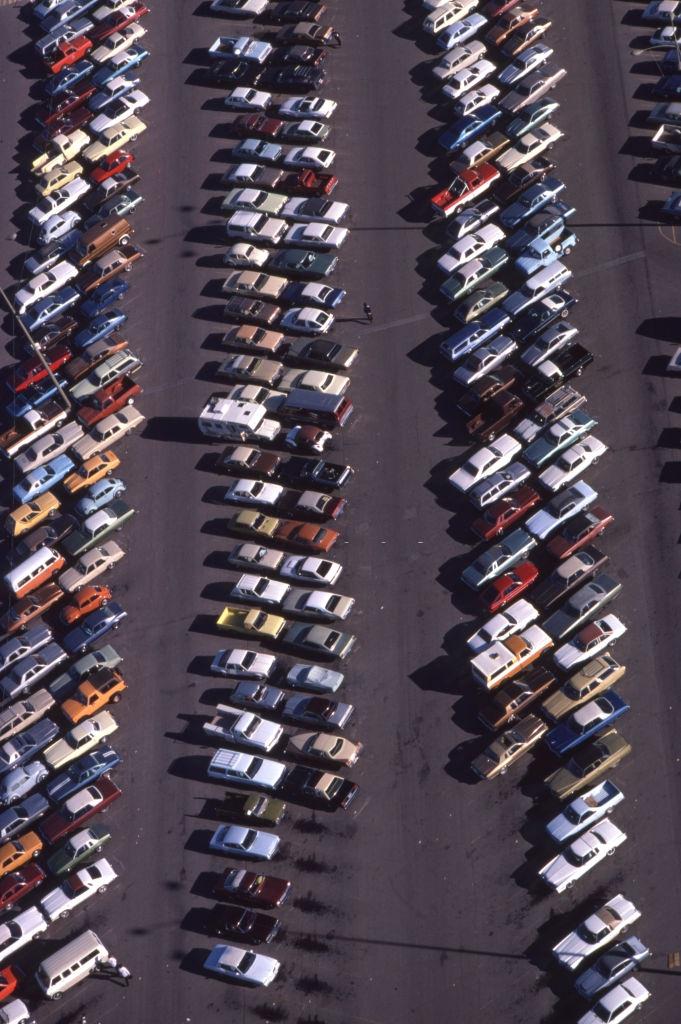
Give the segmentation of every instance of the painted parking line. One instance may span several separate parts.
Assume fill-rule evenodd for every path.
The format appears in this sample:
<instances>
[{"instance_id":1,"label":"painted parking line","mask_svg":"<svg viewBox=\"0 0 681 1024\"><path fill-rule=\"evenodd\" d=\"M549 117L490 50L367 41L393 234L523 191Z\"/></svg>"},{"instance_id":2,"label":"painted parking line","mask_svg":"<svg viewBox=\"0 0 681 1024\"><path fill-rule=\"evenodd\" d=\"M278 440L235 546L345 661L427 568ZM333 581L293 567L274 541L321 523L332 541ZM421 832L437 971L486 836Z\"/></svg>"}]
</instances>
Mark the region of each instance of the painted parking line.
<instances>
[{"instance_id":1,"label":"painted parking line","mask_svg":"<svg viewBox=\"0 0 681 1024\"><path fill-rule=\"evenodd\" d=\"M607 270L613 269L627 263L647 258L647 251L641 250L634 253L624 255L595 266L590 267L573 275L574 279L587 276Z\"/></svg>"}]
</instances>

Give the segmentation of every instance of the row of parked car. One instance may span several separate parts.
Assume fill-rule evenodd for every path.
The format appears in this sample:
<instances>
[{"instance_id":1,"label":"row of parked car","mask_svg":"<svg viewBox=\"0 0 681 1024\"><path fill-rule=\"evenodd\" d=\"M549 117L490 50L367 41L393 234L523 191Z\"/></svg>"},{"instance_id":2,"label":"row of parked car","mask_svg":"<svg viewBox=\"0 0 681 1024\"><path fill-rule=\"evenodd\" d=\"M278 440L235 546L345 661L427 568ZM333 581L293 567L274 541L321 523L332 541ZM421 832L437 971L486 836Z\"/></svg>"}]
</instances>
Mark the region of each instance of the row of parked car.
<instances>
[{"instance_id":1,"label":"row of parked car","mask_svg":"<svg viewBox=\"0 0 681 1024\"><path fill-rule=\"evenodd\" d=\"M608 776L632 749L614 725L630 710L629 702L612 688L626 672L610 651L627 627L610 607L622 588L597 540L614 520L584 475L609 449L596 433L599 421L573 383L593 360L570 319L577 300L566 287L573 273L563 260L579 241L569 222L575 212L549 151L563 134L556 123L560 105L551 92L567 73L556 61L546 19L537 5L518 0L424 0L423 30L444 53L432 66L433 81L455 116L437 140L455 175L431 196L432 213L443 222L443 250L434 269L455 330L440 343L441 357L451 369L463 431L474 445L448 479L477 547L461 576L462 586L484 617L466 644L478 721L491 738L470 768L483 781L500 776L540 744L552 755L553 765L542 783L545 794L560 804L545 825L546 840L555 848L538 870L538 883L560 894L573 886L623 843L628 837L608 816L625 796ZM603 904L552 949L555 961L573 975L575 992L592 1003L579 1024L623 1021L651 995L633 973L650 952L637 937L613 944L641 913L619 894Z\"/></svg>"},{"instance_id":2,"label":"row of parked car","mask_svg":"<svg viewBox=\"0 0 681 1024\"><path fill-rule=\"evenodd\" d=\"M133 402L142 390L136 378L143 364L123 333L128 316L121 304L130 288L124 275L145 255L132 241L134 228L130 215L143 199L132 187L139 179L131 145L147 127L138 116L149 100L139 87L138 68L149 54L144 46L146 6L137 0L40 0L32 5L30 28L34 56L44 70L42 99L33 113L35 124L23 171L33 187L34 200L26 212L26 240L32 248L24 260L19 283L10 293L16 362L5 370L4 426L0 433L9 511L4 522L4 605L0 620L0 1015L0 1021L18 1024L33 1018L28 1003L37 993L55 999L94 970L109 952L93 932L82 933L41 964L30 983L31 960L21 950L58 920L117 880L117 870L101 853L112 833L94 818L122 795L110 774L122 759L107 741L119 727L110 709L128 690L118 652L100 641L123 622L127 614L101 576L126 554L113 537L134 514L120 475L120 442L145 421Z\"/></svg>"},{"instance_id":3,"label":"row of parked car","mask_svg":"<svg viewBox=\"0 0 681 1024\"><path fill-rule=\"evenodd\" d=\"M237 113L228 128L235 140L219 203L224 219L224 278L218 283L225 329L216 340L224 355L215 372L225 388L209 397L197 420L206 439L229 444L214 455L213 468L222 480L210 497L225 510L221 526L233 543L226 557L231 576L228 601L216 618L217 629L249 643L216 651L210 671L234 685L203 726L204 737L218 746L207 764L207 778L234 787L210 803L209 816L220 821L208 843L212 854L267 862L281 855L281 837L275 830L286 816L288 800L325 812L349 807L358 789L342 772L356 764L363 745L342 735L354 716L354 705L335 698L345 676L329 663L349 658L357 638L345 628L356 603L340 586L344 566L332 557L341 537L336 525L348 508L344 490L353 478L352 466L326 459L326 451L353 413L348 386L359 349L333 341L334 312L346 298L346 291L328 280L338 267L338 251L348 237L349 205L336 199L335 152L328 147L338 103L317 93L326 83L329 50L340 42L336 30L324 24L326 4L309 1L213 0L209 7L215 15L258 18L257 35L221 35L208 47L204 83L224 89L224 108ZM219 979L267 987L280 971L280 960L253 949L281 937L281 918L272 914L291 897L291 879L230 866L215 877L207 930L223 941L207 952L203 968ZM274 646L276 654L255 646L253 642Z\"/></svg>"}]
</instances>

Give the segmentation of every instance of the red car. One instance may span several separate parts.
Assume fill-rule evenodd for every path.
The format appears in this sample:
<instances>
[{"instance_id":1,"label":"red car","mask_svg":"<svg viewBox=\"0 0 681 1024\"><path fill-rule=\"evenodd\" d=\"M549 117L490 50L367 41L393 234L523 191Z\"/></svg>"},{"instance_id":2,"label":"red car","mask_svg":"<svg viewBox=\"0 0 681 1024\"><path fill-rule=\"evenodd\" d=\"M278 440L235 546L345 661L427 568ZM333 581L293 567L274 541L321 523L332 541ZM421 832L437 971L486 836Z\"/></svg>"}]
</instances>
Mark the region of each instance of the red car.
<instances>
[{"instance_id":1,"label":"red car","mask_svg":"<svg viewBox=\"0 0 681 1024\"><path fill-rule=\"evenodd\" d=\"M78 406L77 417L85 427L91 427L106 416L115 413L125 405L131 404L136 396L142 393L142 387L128 376L123 376L88 396L86 400Z\"/></svg>"},{"instance_id":2,"label":"red car","mask_svg":"<svg viewBox=\"0 0 681 1024\"><path fill-rule=\"evenodd\" d=\"M490 20L501 16L510 10L519 3L519 0L489 0L489 2L483 6L481 13Z\"/></svg>"},{"instance_id":3,"label":"red car","mask_svg":"<svg viewBox=\"0 0 681 1024\"><path fill-rule=\"evenodd\" d=\"M561 560L570 556L603 533L608 526L614 522L614 516L600 506L595 506L584 512L580 513L569 519L560 532L553 537L547 544L547 551L553 556Z\"/></svg>"},{"instance_id":4,"label":"red car","mask_svg":"<svg viewBox=\"0 0 681 1024\"><path fill-rule=\"evenodd\" d=\"M48 374L43 364L36 356L22 362L13 367L10 378L10 386L15 393L19 393L32 385L46 378ZM43 355L53 373L61 367L73 356L71 351L66 345L57 345Z\"/></svg>"},{"instance_id":5,"label":"red car","mask_svg":"<svg viewBox=\"0 0 681 1024\"><path fill-rule=\"evenodd\" d=\"M49 843L54 843L71 833L96 814L105 809L121 795L121 790L112 782L108 776L104 775L97 782L72 795L55 811L49 815L40 823L39 830L44 840ZM2 905L0 898L0 910Z\"/></svg>"},{"instance_id":6,"label":"red car","mask_svg":"<svg viewBox=\"0 0 681 1024\"><path fill-rule=\"evenodd\" d=\"M490 584L481 594L482 603L489 612L495 612L500 610L512 600L516 598L535 582L539 574L537 567L531 561L519 562L513 569L493 580Z\"/></svg>"},{"instance_id":7,"label":"red car","mask_svg":"<svg viewBox=\"0 0 681 1024\"><path fill-rule=\"evenodd\" d=\"M244 136L257 136L271 139L275 139L280 133L286 122L260 114L244 114L236 117L232 125L234 131L238 134Z\"/></svg>"},{"instance_id":8,"label":"red car","mask_svg":"<svg viewBox=\"0 0 681 1024\"><path fill-rule=\"evenodd\" d=\"M232 900L269 909L273 909L280 906L288 897L291 887L291 881L240 869L228 869L214 881L212 893L216 898Z\"/></svg>"},{"instance_id":9,"label":"red car","mask_svg":"<svg viewBox=\"0 0 681 1024\"><path fill-rule=\"evenodd\" d=\"M304 170L293 176L291 181L282 182L283 190L293 195L301 195L319 197L332 194L338 183L338 176L327 173L319 173L312 170Z\"/></svg>"},{"instance_id":10,"label":"red car","mask_svg":"<svg viewBox=\"0 0 681 1024\"><path fill-rule=\"evenodd\" d=\"M431 200L431 205L438 216L447 217L459 210L462 206L486 192L500 176L500 170L488 163L483 163L476 167L464 170L456 176L447 188L435 194Z\"/></svg>"},{"instance_id":11,"label":"red car","mask_svg":"<svg viewBox=\"0 0 681 1024\"><path fill-rule=\"evenodd\" d=\"M306 550L318 553L325 553L336 543L339 538L338 532L315 524L294 520L280 520L274 534L274 539L279 542L302 548Z\"/></svg>"},{"instance_id":12,"label":"red car","mask_svg":"<svg viewBox=\"0 0 681 1024\"><path fill-rule=\"evenodd\" d=\"M47 876L37 864L29 862L22 869L12 872L0 880L0 911L4 911L12 906L38 886Z\"/></svg>"},{"instance_id":13,"label":"red car","mask_svg":"<svg viewBox=\"0 0 681 1024\"><path fill-rule=\"evenodd\" d=\"M507 496L501 498L489 506L480 517L473 522L471 528L473 533L482 540L490 540L500 536L515 522L540 501L540 494L528 485L523 485Z\"/></svg>"},{"instance_id":14,"label":"red car","mask_svg":"<svg viewBox=\"0 0 681 1024\"><path fill-rule=\"evenodd\" d=\"M57 46L57 52L58 56L52 58L46 62L50 71L54 74L75 63L79 60L84 57L93 46L92 41L86 36L80 36L74 39L63 41Z\"/></svg>"},{"instance_id":15,"label":"red car","mask_svg":"<svg viewBox=\"0 0 681 1024\"><path fill-rule=\"evenodd\" d=\"M89 177L95 184L99 184L118 173L122 172L134 162L135 156L131 153L122 149L109 154L100 160L91 171Z\"/></svg>"},{"instance_id":16,"label":"red car","mask_svg":"<svg viewBox=\"0 0 681 1024\"><path fill-rule=\"evenodd\" d=\"M2 1002L14 994L18 986L20 979L19 971L11 966L7 966L0 970L0 1002Z\"/></svg>"},{"instance_id":17,"label":"red car","mask_svg":"<svg viewBox=\"0 0 681 1024\"><path fill-rule=\"evenodd\" d=\"M78 128L82 128L92 120L94 113L87 106L81 106L48 125L40 136L41 140L48 141L58 134L62 133L68 134Z\"/></svg>"},{"instance_id":18,"label":"red car","mask_svg":"<svg viewBox=\"0 0 681 1024\"><path fill-rule=\"evenodd\" d=\"M116 32L118 32L150 12L150 9L140 0L134 0L136 1L127 6L118 13L106 19L97 26L91 33L91 38L99 42Z\"/></svg>"},{"instance_id":19,"label":"red car","mask_svg":"<svg viewBox=\"0 0 681 1024\"><path fill-rule=\"evenodd\" d=\"M96 86L84 81L60 98L58 102L48 108L42 108L35 117L41 126L48 126L82 105L97 91Z\"/></svg>"}]
</instances>

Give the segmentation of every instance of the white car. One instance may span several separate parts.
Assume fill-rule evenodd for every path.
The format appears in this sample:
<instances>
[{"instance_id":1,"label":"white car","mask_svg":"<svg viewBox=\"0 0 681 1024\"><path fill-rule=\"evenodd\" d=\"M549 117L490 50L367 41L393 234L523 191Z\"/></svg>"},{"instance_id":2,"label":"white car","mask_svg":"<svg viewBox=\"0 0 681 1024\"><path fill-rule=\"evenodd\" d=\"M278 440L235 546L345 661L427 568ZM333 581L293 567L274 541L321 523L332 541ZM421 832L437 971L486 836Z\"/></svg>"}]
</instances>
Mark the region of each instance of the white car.
<instances>
[{"instance_id":1,"label":"white car","mask_svg":"<svg viewBox=\"0 0 681 1024\"><path fill-rule=\"evenodd\" d=\"M135 22L108 37L99 45L88 53L88 59L100 64L104 63L124 52L135 43L140 41L146 34L146 30L139 22Z\"/></svg>"},{"instance_id":2,"label":"white car","mask_svg":"<svg viewBox=\"0 0 681 1024\"><path fill-rule=\"evenodd\" d=\"M300 555L288 557L279 570L281 576L298 581L303 581L320 585L332 585L336 583L342 572L342 567L339 563L326 559Z\"/></svg>"},{"instance_id":3,"label":"white car","mask_svg":"<svg viewBox=\"0 0 681 1024\"><path fill-rule=\"evenodd\" d=\"M568 671L609 647L626 632L627 628L615 614L609 614L586 625L578 632L574 638L554 651L553 656L556 663L562 670Z\"/></svg>"},{"instance_id":4,"label":"white car","mask_svg":"<svg viewBox=\"0 0 681 1024\"><path fill-rule=\"evenodd\" d=\"M469 354L464 363L455 370L453 376L455 381L463 385L468 386L503 363L517 348L517 342L504 335L499 335L484 346Z\"/></svg>"},{"instance_id":5,"label":"white car","mask_svg":"<svg viewBox=\"0 0 681 1024\"><path fill-rule=\"evenodd\" d=\"M681 18L681 4L680 0L651 0L641 14L642 20L648 22L668 25L673 22L678 22Z\"/></svg>"},{"instance_id":6,"label":"white car","mask_svg":"<svg viewBox=\"0 0 681 1024\"><path fill-rule=\"evenodd\" d=\"M578 442L562 452L556 460L545 470L538 477L539 482L550 491L555 492L568 484L590 466L596 464L601 456L608 450L608 446L592 435L587 435Z\"/></svg>"},{"instance_id":7,"label":"white car","mask_svg":"<svg viewBox=\"0 0 681 1024\"><path fill-rule=\"evenodd\" d=\"M52 922L60 918L66 918L76 906L87 900L96 893L104 893L111 884L117 879L118 875L108 860L103 857L74 872L58 887L48 892L40 901L40 908L47 919Z\"/></svg>"},{"instance_id":8,"label":"white car","mask_svg":"<svg viewBox=\"0 0 681 1024\"><path fill-rule=\"evenodd\" d=\"M219 703L216 708L217 714L211 719L203 724L203 729L208 735L221 741L232 742L267 752L271 751L278 743L283 733L283 726L262 718L253 712L245 710L244 711Z\"/></svg>"},{"instance_id":9,"label":"white car","mask_svg":"<svg viewBox=\"0 0 681 1024\"><path fill-rule=\"evenodd\" d=\"M622 895L618 894L606 902L593 914L588 917L573 931L564 937L552 950L553 957L566 969L573 971L580 967L585 959L609 943L623 931L640 918L641 914L634 905Z\"/></svg>"},{"instance_id":10,"label":"white car","mask_svg":"<svg viewBox=\"0 0 681 1024\"><path fill-rule=\"evenodd\" d=\"M68 421L60 426L58 430L41 436L16 457L14 464L22 474L28 474L64 452L83 437L84 431L80 424L74 421Z\"/></svg>"},{"instance_id":11,"label":"white car","mask_svg":"<svg viewBox=\"0 0 681 1024\"><path fill-rule=\"evenodd\" d=\"M265 112L272 103L272 94L268 92L248 87L237 87L226 94L223 101L225 106L229 109L248 112Z\"/></svg>"},{"instance_id":12,"label":"white car","mask_svg":"<svg viewBox=\"0 0 681 1024\"><path fill-rule=\"evenodd\" d=\"M288 672L286 676L286 686L296 689L308 690L319 693L335 693L343 683L344 674L324 667L320 665L308 665L301 663L296 663Z\"/></svg>"},{"instance_id":13,"label":"white car","mask_svg":"<svg viewBox=\"0 0 681 1024\"><path fill-rule=\"evenodd\" d=\"M506 236L505 232L497 225L489 224L482 227L476 232L466 235L449 248L440 258L437 263L438 268L447 275L451 274L470 261L477 258L493 247L502 243Z\"/></svg>"},{"instance_id":14,"label":"white car","mask_svg":"<svg viewBox=\"0 0 681 1024\"><path fill-rule=\"evenodd\" d=\"M535 158L550 148L563 137L563 132L551 123L545 123L528 132L510 148L505 151L495 158L495 163L502 172L509 173L522 164Z\"/></svg>"},{"instance_id":15,"label":"white car","mask_svg":"<svg viewBox=\"0 0 681 1024\"><path fill-rule=\"evenodd\" d=\"M458 100L454 104L452 109L455 114L461 117L469 115L473 113L480 107L487 104L494 103L499 96L501 91L499 87L491 83L486 83L481 86L467 92ZM480 145L484 147L488 146L487 140L480 140ZM447 86L445 86L442 93L446 92ZM468 152L469 148L467 146L464 152Z\"/></svg>"},{"instance_id":16,"label":"white car","mask_svg":"<svg viewBox=\"0 0 681 1024\"><path fill-rule=\"evenodd\" d=\"M298 388L317 391L326 394L343 395L348 388L350 383L349 377L336 374L313 370L308 371L290 370L284 374L279 383L281 390L288 391Z\"/></svg>"},{"instance_id":17,"label":"white car","mask_svg":"<svg viewBox=\"0 0 681 1024\"><path fill-rule=\"evenodd\" d=\"M248 574L243 574L231 588L230 598L257 603L270 606L279 606L290 590L290 585L280 581L273 580L263 576Z\"/></svg>"},{"instance_id":18,"label":"white car","mask_svg":"<svg viewBox=\"0 0 681 1024\"><path fill-rule=\"evenodd\" d=\"M48 922L36 905L18 912L5 919L0 926L0 963L6 960L21 948L46 930L48 926Z\"/></svg>"},{"instance_id":19,"label":"white car","mask_svg":"<svg viewBox=\"0 0 681 1024\"><path fill-rule=\"evenodd\" d=\"M521 360L530 366L537 366L546 360L550 359L576 338L579 330L566 321L562 321L552 325L539 336L534 343L528 346L520 355Z\"/></svg>"},{"instance_id":20,"label":"white car","mask_svg":"<svg viewBox=\"0 0 681 1024\"><path fill-rule=\"evenodd\" d=\"M478 449L465 461L461 467L449 476L449 482L457 490L463 493L468 492L474 485L510 463L513 459L522 449L522 444L508 433L503 433L488 445Z\"/></svg>"},{"instance_id":21,"label":"white car","mask_svg":"<svg viewBox=\"0 0 681 1024\"><path fill-rule=\"evenodd\" d=\"M297 224L290 227L284 238L284 245L289 246L297 246L318 249L339 249L346 240L350 229L337 227L321 222L311 222L303 224Z\"/></svg>"},{"instance_id":22,"label":"white car","mask_svg":"<svg viewBox=\"0 0 681 1024\"><path fill-rule=\"evenodd\" d=\"M250 505L259 505L270 507L278 502L284 490L282 486L250 479L239 479L233 483L229 489L225 492L223 500L236 503Z\"/></svg>"},{"instance_id":23,"label":"white car","mask_svg":"<svg viewBox=\"0 0 681 1024\"><path fill-rule=\"evenodd\" d=\"M133 90L118 99L116 103L116 112L108 115L106 111L98 115L88 126L92 133L97 135L118 124L149 103L149 96L140 90Z\"/></svg>"},{"instance_id":24,"label":"white car","mask_svg":"<svg viewBox=\"0 0 681 1024\"><path fill-rule=\"evenodd\" d=\"M583 831L595 824L608 814L616 806L624 800L624 793L608 779L595 785L569 802L562 811L549 821L545 827L547 834L555 843L560 844L572 840Z\"/></svg>"},{"instance_id":25,"label":"white car","mask_svg":"<svg viewBox=\"0 0 681 1024\"><path fill-rule=\"evenodd\" d=\"M326 170L331 167L335 160L337 154L332 150L319 147L307 147L302 146L295 147L288 152L284 159L284 165L288 167L305 169L322 170Z\"/></svg>"},{"instance_id":26,"label":"white car","mask_svg":"<svg viewBox=\"0 0 681 1024\"><path fill-rule=\"evenodd\" d=\"M81 221L81 215L75 211L69 209L62 213L51 216L44 222L38 235L37 241L40 246L44 245L62 238L77 227Z\"/></svg>"},{"instance_id":27,"label":"white car","mask_svg":"<svg viewBox=\"0 0 681 1024\"><path fill-rule=\"evenodd\" d=\"M469 65L454 73L448 80L442 91L443 95L450 99L458 99L466 93L493 75L496 69L494 64L489 60L483 59L473 64Z\"/></svg>"},{"instance_id":28,"label":"white car","mask_svg":"<svg viewBox=\"0 0 681 1024\"><path fill-rule=\"evenodd\" d=\"M44 198L28 212L28 219L38 227L43 227L50 218L67 210L77 202L92 187L83 177L77 177L63 187Z\"/></svg>"},{"instance_id":29,"label":"white car","mask_svg":"<svg viewBox=\"0 0 681 1024\"><path fill-rule=\"evenodd\" d=\"M287 119L300 119L312 117L324 120L330 119L337 107L338 102L320 97L306 97L304 98L288 98L278 106L277 117Z\"/></svg>"},{"instance_id":30,"label":"white car","mask_svg":"<svg viewBox=\"0 0 681 1024\"><path fill-rule=\"evenodd\" d=\"M616 850L627 838L626 834L607 818L593 826L587 831L572 841L564 850L549 861L538 873L544 883L558 893L562 893L573 886L576 881L588 872L607 856L614 854Z\"/></svg>"},{"instance_id":31,"label":"white car","mask_svg":"<svg viewBox=\"0 0 681 1024\"><path fill-rule=\"evenodd\" d=\"M277 661L276 656L246 649L234 648L232 649L220 649L213 658L211 664L211 671L215 674L231 678L265 680L271 675L276 666Z\"/></svg>"},{"instance_id":32,"label":"white car","mask_svg":"<svg viewBox=\"0 0 681 1024\"><path fill-rule=\"evenodd\" d=\"M35 302L68 284L79 273L79 269L64 259L46 272L38 274L29 280L26 285L18 289L14 296L13 303L17 313L22 314Z\"/></svg>"},{"instance_id":33,"label":"white car","mask_svg":"<svg viewBox=\"0 0 681 1024\"><path fill-rule=\"evenodd\" d=\"M463 45L452 47L445 55L431 70L435 77L441 81L445 81L458 71L483 58L487 52L487 46L480 40L472 39Z\"/></svg>"},{"instance_id":34,"label":"white car","mask_svg":"<svg viewBox=\"0 0 681 1024\"><path fill-rule=\"evenodd\" d=\"M103 740L117 730L118 726L110 712L103 710L92 717L75 725L59 739L47 747L43 752L43 758L50 769L56 769L64 766L80 755L89 752Z\"/></svg>"},{"instance_id":35,"label":"white car","mask_svg":"<svg viewBox=\"0 0 681 1024\"><path fill-rule=\"evenodd\" d=\"M271 860L276 853L280 844L280 838L262 830L235 825L224 825L217 828L210 839L209 846L210 850L214 852L254 859Z\"/></svg>"},{"instance_id":36,"label":"white car","mask_svg":"<svg viewBox=\"0 0 681 1024\"><path fill-rule=\"evenodd\" d=\"M597 499L598 493L583 481L579 481L557 494L542 508L531 516L526 522L525 527L531 534L541 540L545 539L557 528L573 516L587 508Z\"/></svg>"},{"instance_id":37,"label":"white car","mask_svg":"<svg viewBox=\"0 0 681 1024\"><path fill-rule=\"evenodd\" d=\"M636 1011L641 1009L644 1002L649 998L651 993L635 978L628 978L603 995L594 1006L579 1018L578 1024L601 1024L606 1021L610 1024L620 1024Z\"/></svg>"},{"instance_id":38,"label":"white car","mask_svg":"<svg viewBox=\"0 0 681 1024\"><path fill-rule=\"evenodd\" d=\"M323 200L315 204L315 211L311 213L306 212L306 207L309 203L309 199L301 198L293 198L288 200L281 211L281 215L301 221L322 222L337 225L346 217L349 211L349 204L331 200Z\"/></svg>"},{"instance_id":39,"label":"white car","mask_svg":"<svg viewBox=\"0 0 681 1024\"><path fill-rule=\"evenodd\" d=\"M347 619L353 608L355 602L354 598L318 590L293 590L286 597L282 606L282 611L284 615L290 614L307 618L320 619L328 622Z\"/></svg>"},{"instance_id":40,"label":"white car","mask_svg":"<svg viewBox=\"0 0 681 1024\"><path fill-rule=\"evenodd\" d=\"M237 243L227 248L223 257L223 264L239 269L250 268L260 269L270 257L270 252L265 249L256 247L249 243Z\"/></svg>"},{"instance_id":41,"label":"white car","mask_svg":"<svg viewBox=\"0 0 681 1024\"><path fill-rule=\"evenodd\" d=\"M497 76L498 81L503 85L510 86L521 80L524 76L537 69L549 59L554 52L552 48L542 43L538 43L530 47L518 55L513 61L501 70Z\"/></svg>"},{"instance_id":42,"label":"white car","mask_svg":"<svg viewBox=\"0 0 681 1024\"><path fill-rule=\"evenodd\" d=\"M280 784L287 771L287 766L281 762L272 759L244 753L227 748L222 748L213 755L207 769L208 777L224 782L254 786L271 791L276 789ZM240 687L253 687L257 684L240 683ZM232 694L233 700L236 693L236 687Z\"/></svg>"},{"instance_id":43,"label":"white car","mask_svg":"<svg viewBox=\"0 0 681 1024\"><path fill-rule=\"evenodd\" d=\"M263 14L268 6L269 0L211 0L210 7L211 14L225 14L237 17L242 17L251 18Z\"/></svg>"},{"instance_id":44,"label":"white car","mask_svg":"<svg viewBox=\"0 0 681 1024\"><path fill-rule=\"evenodd\" d=\"M334 324L334 315L327 311L312 307L294 307L289 309L284 313L279 322L282 330L311 335L317 335L326 334Z\"/></svg>"},{"instance_id":45,"label":"white car","mask_svg":"<svg viewBox=\"0 0 681 1024\"><path fill-rule=\"evenodd\" d=\"M204 968L211 973L229 980L257 986L267 987L277 976L280 966L280 962L273 958L250 950L228 945L215 945L204 961Z\"/></svg>"},{"instance_id":46,"label":"white car","mask_svg":"<svg viewBox=\"0 0 681 1024\"><path fill-rule=\"evenodd\" d=\"M467 645L474 654L480 653L490 646L493 642L502 641L523 630L538 618L540 612L530 602L521 598L511 604L503 611L490 618L487 622L468 638Z\"/></svg>"}]
</instances>

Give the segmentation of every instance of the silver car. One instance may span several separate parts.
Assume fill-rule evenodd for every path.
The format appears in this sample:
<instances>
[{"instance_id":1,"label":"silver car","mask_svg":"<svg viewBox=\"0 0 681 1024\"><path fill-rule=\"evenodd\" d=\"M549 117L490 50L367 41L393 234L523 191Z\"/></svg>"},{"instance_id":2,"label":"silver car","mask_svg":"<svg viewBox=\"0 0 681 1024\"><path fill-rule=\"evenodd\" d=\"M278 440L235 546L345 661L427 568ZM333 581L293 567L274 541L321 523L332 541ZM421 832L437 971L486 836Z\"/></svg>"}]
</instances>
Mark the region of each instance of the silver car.
<instances>
[{"instance_id":1,"label":"silver car","mask_svg":"<svg viewBox=\"0 0 681 1024\"><path fill-rule=\"evenodd\" d=\"M513 462L503 470L499 471L477 485L469 492L468 496L477 509L482 509L517 487L530 476L530 470L520 462Z\"/></svg>"},{"instance_id":2,"label":"silver car","mask_svg":"<svg viewBox=\"0 0 681 1024\"><path fill-rule=\"evenodd\" d=\"M255 859L271 860L278 850L280 843L279 837L260 830L236 825L224 825L216 829L210 840L209 846L211 851L224 854Z\"/></svg>"},{"instance_id":3,"label":"silver car","mask_svg":"<svg viewBox=\"0 0 681 1024\"><path fill-rule=\"evenodd\" d=\"M338 690L344 679L343 673L317 665L308 665L301 663L296 663L288 672L286 678L286 685L290 688L308 690L321 693L331 693Z\"/></svg>"},{"instance_id":4,"label":"silver car","mask_svg":"<svg viewBox=\"0 0 681 1024\"><path fill-rule=\"evenodd\" d=\"M584 999L590 999L631 973L650 955L650 950L636 937L631 937L610 948L606 953L602 954L592 966L580 974L575 981L575 989Z\"/></svg>"},{"instance_id":5,"label":"silver car","mask_svg":"<svg viewBox=\"0 0 681 1024\"><path fill-rule=\"evenodd\" d=\"M49 773L45 765L38 759L18 767L4 775L0 780L0 806L7 806L27 794L43 781Z\"/></svg>"}]
</instances>

